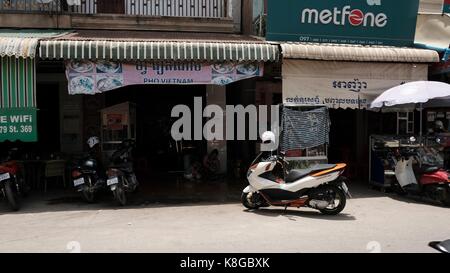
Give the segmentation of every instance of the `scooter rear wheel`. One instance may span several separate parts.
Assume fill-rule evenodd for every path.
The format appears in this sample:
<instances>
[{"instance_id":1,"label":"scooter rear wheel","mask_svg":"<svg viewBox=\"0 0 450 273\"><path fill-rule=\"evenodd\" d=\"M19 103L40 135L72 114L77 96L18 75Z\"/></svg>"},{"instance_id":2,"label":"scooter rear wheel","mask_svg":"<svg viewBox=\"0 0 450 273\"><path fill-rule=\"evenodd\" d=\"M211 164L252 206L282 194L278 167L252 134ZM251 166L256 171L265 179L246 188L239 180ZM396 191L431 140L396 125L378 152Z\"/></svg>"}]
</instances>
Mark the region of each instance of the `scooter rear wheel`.
<instances>
[{"instance_id":1,"label":"scooter rear wheel","mask_svg":"<svg viewBox=\"0 0 450 273\"><path fill-rule=\"evenodd\" d=\"M113 192L114 198L119 205L122 206L126 206L127 202L127 199L126 192L123 187L123 183L126 178L122 177L119 178L120 183Z\"/></svg>"},{"instance_id":2,"label":"scooter rear wheel","mask_svg":"<svg viewBox=\"0 0 450 273\"><path fill-rule=\"evenodd\" d=\"M336 206L332 208L328 208L322 209L319 211L323 214L328 215L336 215L340 213L345 208L346 204L346 196L343 190L338 187L334 186L329 186L324 189L324 190L328 192L331 191L335 193L335 201L337 197L339 200L339 204Z\"/></svg>"},{"instance_id":3,"label":"scooter rear wheel","mask_svg":"<svg viewBox=\"0 0 450 273\"><path fill-rule=\"evenodd\" d=\"M14 186L13 181L9 180L5 182L4 187L6 198L10 206L13 211L17 211L20 209L20 205L19 198L17 194L13 189Z\"/></svg>"},{"instance_id":4,"label":"scooter rear wheel","mask_svg":"<svg viewBox=\"0 0 450 273\"><path fill-rule=\"evenodd\" d=\"M92 180L90 176L85 176L85 181L87 181L87 183L85 183L89 186L85 186L85 187L82 192L82 196L85 201L89 203L94 203L95 199L95 195L93 191L89 188L93 187L92 182Z\"/></svg>"},{"instance_id":5,"label":"scooter rear wheel","mask_svg":"<svg viewBox=\"0 0 450 273\"><path fill-rule=\"evenodd\" d=\"M444 200L442 200L442 204L447 207L450 207L450 189L447 189L446 199Z\"/></svg>"}]
</instances>

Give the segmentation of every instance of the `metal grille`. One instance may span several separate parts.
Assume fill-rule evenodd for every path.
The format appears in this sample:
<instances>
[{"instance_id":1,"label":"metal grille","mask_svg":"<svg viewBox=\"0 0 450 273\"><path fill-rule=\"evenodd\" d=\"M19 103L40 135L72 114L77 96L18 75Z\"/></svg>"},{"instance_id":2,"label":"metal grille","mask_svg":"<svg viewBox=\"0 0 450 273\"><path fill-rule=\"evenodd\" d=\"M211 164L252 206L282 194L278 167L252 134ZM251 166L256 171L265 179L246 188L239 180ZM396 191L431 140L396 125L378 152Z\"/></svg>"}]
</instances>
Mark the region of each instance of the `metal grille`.
<instances>
[{"instance_id":1,"label":"metal grille","mask_svg":"<svg viewBox=\"0 0 450 273\"><path fill-rule=\"evenodd\" d=\"M29 13L52 12L56 12L60 11L59 1L54 1L45 4L41 3L37 0L0 0L0 12L6 13L7 12L14 12Z\"/></svg>"},{"instance_id":2,"label":"metal grille","mask_svg":"<svg viewBox=\"0 0 450 273\"><path fill-rule=\"evenodd\" d=\"M228 9L229 5L229 0L125 0L125 9L124 14L128 15L149 16L193 17L204 18L224 18L229 17ZM80 6L73 6L68 8L68 10L63 10L63 8L65 0L55 0L46 4L40 3L39 0L0 0L0 12L40 13L41 12L60 12L82 14L97 14L97 0L82 0Z\"/></svg>"},{"instance_id":3,"label":"metal grille","mask_svg":"<svg viewBox=\"0 0 450 273\"><path fill-rule=\"evenodd\" d=\"M227 0L126 0L126 14L133 15L156 16L192 17L220 18L227 17Z\"/></svg>"},{"instance_id":4,"label":"metal grille","mask_svg":"<svg viewBox=\"0 0 450 273\"><path fill-rule=\"evenodd\" d=\"M81 6L73 6L71 11L74 13L85 14L96 14L97 12L97 1L95 0L82 0L81 2Z\"/></svg>"}]
</instances>

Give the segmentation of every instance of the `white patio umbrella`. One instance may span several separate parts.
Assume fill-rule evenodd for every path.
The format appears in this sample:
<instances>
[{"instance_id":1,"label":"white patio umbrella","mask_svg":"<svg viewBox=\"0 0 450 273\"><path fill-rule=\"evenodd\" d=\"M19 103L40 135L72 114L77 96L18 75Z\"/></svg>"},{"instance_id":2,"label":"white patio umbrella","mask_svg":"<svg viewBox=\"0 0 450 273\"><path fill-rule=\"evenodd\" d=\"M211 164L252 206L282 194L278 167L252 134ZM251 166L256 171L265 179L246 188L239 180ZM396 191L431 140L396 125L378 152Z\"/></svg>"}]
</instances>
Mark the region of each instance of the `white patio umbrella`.
<instances>
[{"instance_id":1,"label":"white patio umbrella","mask_svg":"<svg viewBox=\"0 0 450 273\"><path fill-rule=\"evenodd\" d=\"M435 99L445 99L446 102L449 96L450 98L450 84L432 81L416 81L397 86L386 91L371 103L371 108L379 108L397 106L410 106L415 104L419 104L420 112L420 135L422 138L422 116L423 104Z\"/></svg>"}]
</instances>

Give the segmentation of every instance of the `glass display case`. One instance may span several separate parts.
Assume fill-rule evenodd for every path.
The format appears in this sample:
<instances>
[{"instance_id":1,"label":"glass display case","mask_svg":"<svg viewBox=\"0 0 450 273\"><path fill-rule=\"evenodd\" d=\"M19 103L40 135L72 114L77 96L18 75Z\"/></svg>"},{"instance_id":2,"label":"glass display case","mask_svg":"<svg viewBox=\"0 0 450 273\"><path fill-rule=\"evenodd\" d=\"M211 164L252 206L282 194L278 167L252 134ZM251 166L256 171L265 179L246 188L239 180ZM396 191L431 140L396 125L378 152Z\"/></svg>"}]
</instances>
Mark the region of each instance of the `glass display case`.
<instances>
[{"instance_id":1,"label":"glass display case","mask_svg":"<svg viewBox=\"0 0 450 273\"><path fill-rule=\"evenodd\" d=\"M420 138L413 136L399 136L377 135L370 136L369 165L369 180L370 184L380 187L383 191L387 188L391 187L392 182L395 180L395 169L397 157L402 148L411 148L416 149L422 146L417 140Z\"/></svg>"},{"instance_id":2,"label":"glass display case","mask_svg":"<svg viewBox=\"0 0 450 273\"><path fill-rule=\"evenodd\" d=\"M437 135L420 137L416 136L388 136L374 135L370 137L370 149L369 180L372 185L379 186L383 189L390 187L395 178L395 169L398 158L406 157L413 157L413 164L419 168L423 165L428 165L446 169L446 150L447 140L442 136L438 134Z\"/></svg>"}]
</instances>

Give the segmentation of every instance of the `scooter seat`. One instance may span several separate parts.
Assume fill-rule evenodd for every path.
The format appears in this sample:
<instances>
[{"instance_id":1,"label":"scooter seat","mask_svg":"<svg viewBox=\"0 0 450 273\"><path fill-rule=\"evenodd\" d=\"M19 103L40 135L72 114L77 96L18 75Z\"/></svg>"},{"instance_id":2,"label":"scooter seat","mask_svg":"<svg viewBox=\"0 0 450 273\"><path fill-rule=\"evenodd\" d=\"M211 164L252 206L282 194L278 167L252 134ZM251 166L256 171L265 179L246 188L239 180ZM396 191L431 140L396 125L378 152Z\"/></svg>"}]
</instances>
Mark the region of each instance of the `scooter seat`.
<instances>
[{"instance_id":1,"label":"scooter seat","mask_svg":"<svg viewBox=\"0 0 450 273\"><path fill-rule=\"evenodd\" d=\"M317 172L335 168L338 165L334 164L319 164L310 168L304 169L299 169L291 170L286 177L285 182L287 183L291 183L296 181L307 176L312 173Z\"/></svg>"},{"instance_id":2,"label":"scooter seat","mask_svg":"<svg viewBox=\"0 0 450 273\"><path fill-rule=\"evenodd\" d=\"M434 173L438 171L439 171L439 167L433 166L424 166L421 168L421 172L425 174L429 174Z\"/></svg>"}]
</instances>

